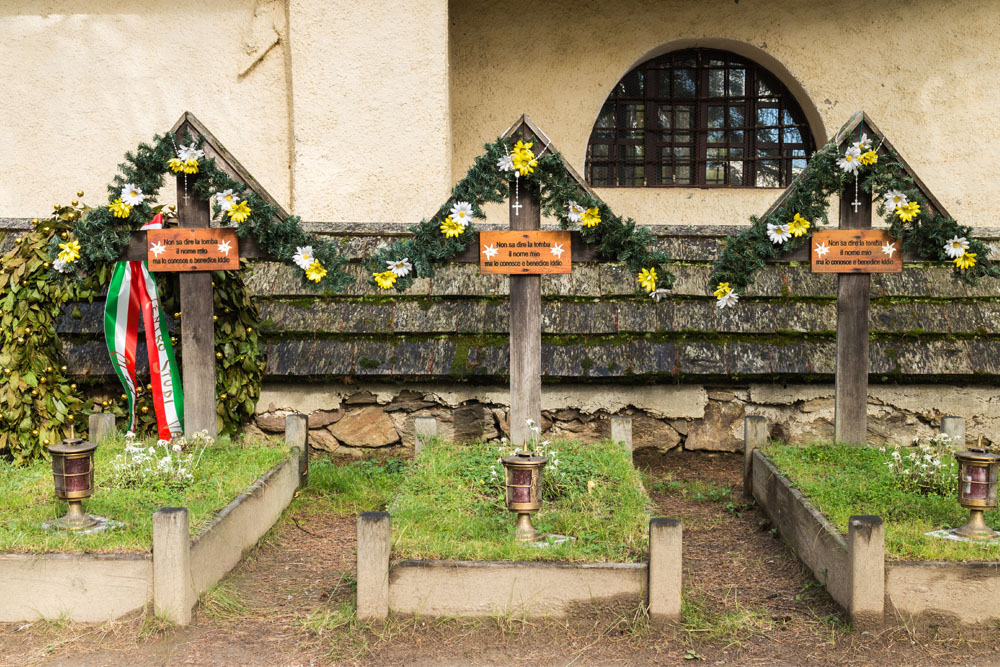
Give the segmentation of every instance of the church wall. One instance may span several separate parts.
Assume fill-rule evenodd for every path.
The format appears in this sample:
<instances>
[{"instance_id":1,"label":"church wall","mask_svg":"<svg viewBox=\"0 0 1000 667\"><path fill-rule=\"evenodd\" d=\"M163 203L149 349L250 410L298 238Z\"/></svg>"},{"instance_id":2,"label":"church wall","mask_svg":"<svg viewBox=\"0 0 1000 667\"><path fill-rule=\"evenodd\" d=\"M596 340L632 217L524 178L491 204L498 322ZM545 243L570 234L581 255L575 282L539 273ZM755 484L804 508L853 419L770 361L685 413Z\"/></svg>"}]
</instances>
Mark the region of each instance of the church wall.
<instances>
[{"instance_id":1,"label":"church wall","mask_svg":"<svg viewBox=\"0 0 1000 667\"><path fill-rule=\"evenodd\" d=\"M664 51L666 45L729 48L770 67L777 63L788 71L782 78L809 97L799 101L822 119L822 144L858 109L865 109L955 218L972 225L991 225L989 202L1000 197L1000 188L988 169L1000 146L994 90L1000 60L1000 4L965 1L910 0L819 2L795 0L748 0L713 2L623 0L619 2L557 0L552 2L456 0L451 3L452 96L454 153L453 176L459 178L486 140L496 137L519 113L527 112L582 174L586 147L595 118L612 87L632 66ZM780 191L773 189L662 189L602 188L597 191L617 212L645 224L737 224L765 211Z\"/></svg>"}]
</instances>

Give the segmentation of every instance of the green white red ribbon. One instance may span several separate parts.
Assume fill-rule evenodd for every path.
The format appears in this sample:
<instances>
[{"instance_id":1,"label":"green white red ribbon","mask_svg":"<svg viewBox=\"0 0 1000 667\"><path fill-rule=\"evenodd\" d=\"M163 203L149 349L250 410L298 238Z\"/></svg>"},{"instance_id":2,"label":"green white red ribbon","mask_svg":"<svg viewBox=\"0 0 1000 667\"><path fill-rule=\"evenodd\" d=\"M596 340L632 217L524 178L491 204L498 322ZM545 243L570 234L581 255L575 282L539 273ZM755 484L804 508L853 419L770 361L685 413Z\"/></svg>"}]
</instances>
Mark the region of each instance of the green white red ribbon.
<instances>
[{"instance_id":1,"label":"green white red ribbon","mask_svg":"<svg viewBox=\"0 0 1000 667\"><path fill-rule=\"evenodd\" d=\"M160 305L155 282L145 261L119 261L116 265L107 297L105 309L105 337L113 368L126 391L129 411L128 430L134 432L136 424L137 381L135 368L139 318L140 313L144 322L155 415L160 439L168 440L183 433L183 398L180 375L166 323L166 317ZM158 214L143 229L162 229L162 215Z\"/></svg>"}]
</instances>

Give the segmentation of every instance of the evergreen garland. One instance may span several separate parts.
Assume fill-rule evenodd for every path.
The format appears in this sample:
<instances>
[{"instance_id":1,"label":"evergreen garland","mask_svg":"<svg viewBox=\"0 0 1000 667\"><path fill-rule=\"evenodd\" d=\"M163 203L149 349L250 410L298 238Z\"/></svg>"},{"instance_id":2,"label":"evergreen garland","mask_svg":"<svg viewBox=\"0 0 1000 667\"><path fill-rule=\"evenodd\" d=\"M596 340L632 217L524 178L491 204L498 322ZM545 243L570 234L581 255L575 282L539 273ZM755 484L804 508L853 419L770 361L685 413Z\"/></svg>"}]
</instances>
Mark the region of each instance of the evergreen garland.
<instances>
[{"instance_id":1,"label":"evergreen garland","mask_svg":"<svg viewBox=\"0 0 1000 667\"><path fill-rule=\"evenodd\" d=\"M912 177L906 171L898 154L886 144L878 145L884 138L876 135L873 141L878 157L874 164L862 165L855 174L845 172L836 164L842 153L834 138L816 153L791 187L791 191L778 208L762 218L752 216L750 228L727 238L709 276L709 284L719 299L726 294L721 284L728 283L732 292L743 293L753 282L756 272L765 267L767 259L775 259L808 243L818 223L828 225L828 204L830 197L839 194L858 180L859 189L876 200L873 204L889 226L888 233L893 239L903 239L903 248L931 261L953 261L944 251L945 244L953 237L964 237L969 243L968 252L976 255L974 266L963 269L956 264L954 271L956 278L974 286L983 276L1000 277L1000 267L988 259L989 247L982 241L972 237L972 229L933 210ZM767 235L768 224L779 225L791 222L796 213L813 224L804 235L791 238L779 245L772 242ZM879 199L892 189L904 193L909 201L919 203L920 211L907 222ZM859 138L863 128L858 126Z\"/></svg>"},{"instance_id":2,"label":"evergreen garland","mask_svg":"<svg viewBox=\"0 0 1000 667\"><path fill-rule=\"evenodd\" d=\"M441 232L441 224L449 216L452 206L460 201L472 204L474 218L485 218L481 205L488 203L503 203L510 195L510 184L513 174L499 169L496 164L504 156L514 152L514 139L500 139L484 146L485 152L478 157L467 173L454 187L450 197L430 219L426 219L411 228L414 238L397 241L380 249L365 261L365 267L372 273L369 283L376 285L375 274L385 272L391 263L408 260L414 269L406 275L398 277L392 286L398 291L408 289L417 277L432 277L434 264L448 261L468 247L476 237L474 224L470 222L458 237L448 238ZM548 149L539 158L532 174L520 177L520 189L525 197L534 196L538 198L542 214L558 218L562 228L567 229L573 224L568 217L567 202L574 201L587 209L597 208L602 222L592 227L581 226L581 236L586 243L593 245L601 258L606 261L623 262L634 275L644 269L656 271L658 288L667 289L673 286L674 276L665 268L670 259L665 252L650 249L656 239L648 229L637 227L635 221L617 216L606 203L582 189L568 172L558 154Z\"/></svg>"}]
</instances>

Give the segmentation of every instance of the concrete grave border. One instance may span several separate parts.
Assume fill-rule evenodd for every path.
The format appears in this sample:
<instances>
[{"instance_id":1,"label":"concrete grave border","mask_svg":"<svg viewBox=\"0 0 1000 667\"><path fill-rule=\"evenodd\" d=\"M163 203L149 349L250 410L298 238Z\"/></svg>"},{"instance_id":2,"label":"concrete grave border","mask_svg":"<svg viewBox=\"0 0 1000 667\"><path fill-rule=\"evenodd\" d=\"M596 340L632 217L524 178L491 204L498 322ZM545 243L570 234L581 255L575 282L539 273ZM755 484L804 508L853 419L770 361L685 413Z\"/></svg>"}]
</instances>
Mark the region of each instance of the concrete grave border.
<instances>
[{"instance_id":1,"label":"concrete grave border","mask_svg":"<svg viewBox=\"0 0 1000 667\"><path fill-rule=\"evenodd\" d=\"M746 423L745 491L752 494L792 550L826 588L833 599L848 612L855 627L877 627L896 617L905 622L914 620L970 624L1000 620L1000 562L886 561L884 547L885 525L878 516L852 516L849 520L849 532L846 539L791 483L758 448L766 442L766 423L763 417L748 417Z\"/></svg>"},{"instance_id":2,"label":"concrete grave border","mask_svg":"<svg viewBox=\"0 0 1000 667\"><path fill-rule=\"evenodd\" d=\"M104 622L142 608L152 600L155 611L174 623L188 624L199 595L216 584L240 562L244 553L271 529L298 490L307 480L308 468L306 415L289 415L286 419L286 441L292 448L291 456L266 473L218 513L211 523L195 538L190 538L188 508L162 508L153 514L153 553L99 554L0 554L0 622L34 621L40 618L59 618L82 622Z\"/></svg>"}]
</instances>

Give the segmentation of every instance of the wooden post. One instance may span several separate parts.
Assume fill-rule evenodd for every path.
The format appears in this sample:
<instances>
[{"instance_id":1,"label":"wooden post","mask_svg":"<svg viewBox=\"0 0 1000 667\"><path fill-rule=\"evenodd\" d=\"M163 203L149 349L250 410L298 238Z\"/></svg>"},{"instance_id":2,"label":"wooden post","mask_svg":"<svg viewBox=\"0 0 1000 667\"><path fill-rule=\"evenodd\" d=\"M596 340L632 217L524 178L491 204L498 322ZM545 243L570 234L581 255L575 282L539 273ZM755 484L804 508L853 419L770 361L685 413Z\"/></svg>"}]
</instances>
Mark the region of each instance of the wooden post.
<instances>
[{"instance_id":1,"label":"wooden post","mask_svg":"<svg viewBox=\"0 0 1000 667\"><path fill-rule=\"evenodd\" d=\"M744 457L743 496L748 499L753 497L752 480L752 471L753 451L766 444L768 439L768 429L766 417L760 416L747 416L744 423Z\"/></svg>"},{"instance_id":2,"label":"wooden post","mask_svg":"<svg viewBox=\"0 0 1000 667\"><path fill-rule=\"evenodd\" d=\"M181 625L188 625L192 619L192 609L196 601L191 574L189 517L188 508L166 507L155 512L152 519L153 527L153 599L155 612L162 615L171 622Z\"/></svg>"},{"instance_id":3,"label":"wooden post","mask_svg":"<svg viewBox=\"0 0 1000 667\"><path fill-rule=\"evenodd\" d=\"M869 357L869 322L870 274L839 274L838 279L835 398L835 441L863 446L867 440L867 400ZM855 185L845 186L840 198L840 229L871 229L872 197L860 188L856 189L859 205L855 205Z\"/></svg>"},{"instance_id":4,"label":"wooden post","mask_svg":"<svg viewBox=\"0 0 1000 667\"><path fill-rule=\"evenodd\" d=\"M955 416L944 416L941 421L940 432L945 434L954 439L960 448L964 448L966 439L965 426L965 421L963 417Z\"/></svg>"},{"instance_id":5,"label":"wooden post","mask_svg":"<svg viewBox=\"0 0 1000 667\"><path fill-rule=\"evenodd\" d=\"M308 428L308 416L300 413L292 413L285 416L285 441L292 449L296 450L299 462L299 488L308 486L309 461Z\"/></svg>"},{"instance_id":6,"label":"wooden post","mask_svg":"<svg viewBox=\"0 0 1000 667\"><path fill-rule=\"evenodd\" d=\"M539 427L541 423L541 318L540 275L511 275L510 280L510 332L509 345L510 367L510 412L509 423L512 446L523 446L533 435L526 421L530 419ZM520 188L520 198L510 196L510 230L539 230L541 220L539 202L526 185ZM511 188L512 193L516 190L512 183Z\"/></svg>"},{"instance_id":7,"label":"wooden post","mask_svg":"<svg viewBox=\"0 0 1000 667\"><path fill-rule=\"evenodd\" d=\"M418 457L421 453L426 441L438 436L438 427L436 417L432 416L417 416L414 420L414 458Z\"/></svg>"},{"instance_id":8,"label":"wooden post","mask_svg":"<svg viewBox=\"0 0 1000 667\"><path fill-rule=\"evenodd\" d=\"M109 413L92 413L88 419L89 440L99 444L106 439L114 437L116 433L115 416Z\"/></svg>"},{"instance_id":9,"label":"wooden post","mask_svg":"<svg viewBox=\"0 0 1000 667\"><path fill-rule=\"evenodd\" d=\"M179 273L181 321L182 383L184 398L185 437L203 430L213 437L217 435L216 394L213 305L212 273L199 271ZM211 222L209 202L194 196L193 189L196 176L187 176L187 191L184 177L180 174L177 178L177 194L179 226L191 228L208 228Z\"/></svg>"}]
</instances>

